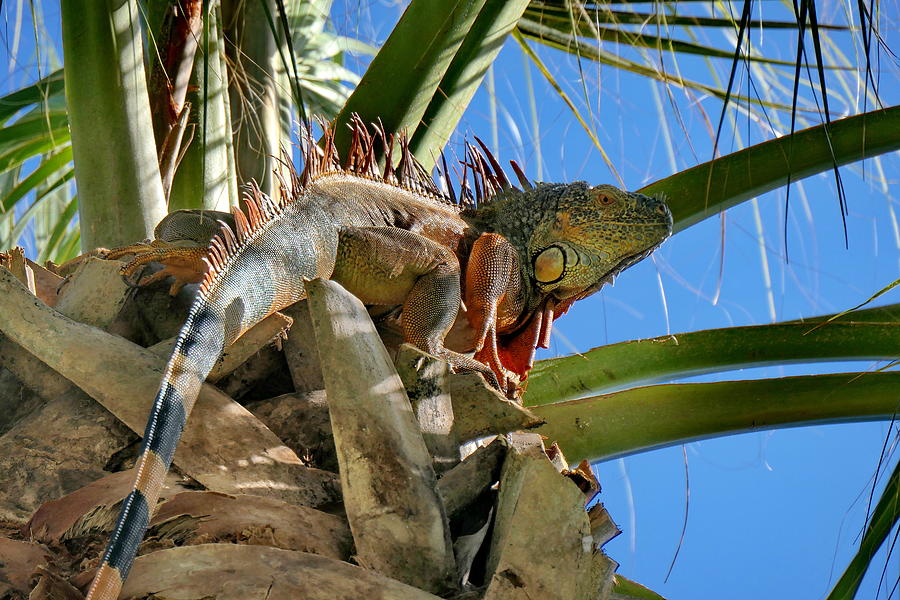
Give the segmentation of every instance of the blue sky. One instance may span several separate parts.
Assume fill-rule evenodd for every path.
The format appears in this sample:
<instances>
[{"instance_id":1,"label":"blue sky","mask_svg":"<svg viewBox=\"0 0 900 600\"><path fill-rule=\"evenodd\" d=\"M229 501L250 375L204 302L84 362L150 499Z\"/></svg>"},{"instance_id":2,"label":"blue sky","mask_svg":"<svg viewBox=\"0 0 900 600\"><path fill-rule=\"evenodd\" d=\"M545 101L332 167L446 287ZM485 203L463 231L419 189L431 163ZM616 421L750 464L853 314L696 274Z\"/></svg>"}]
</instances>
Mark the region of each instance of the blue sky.
<instances>
[{"instance_id":1,"label":"blue sky","mask_svg":"<svg viewBox=\"0 0 900 600\"><path fill-rule=\"evenodd\" d=\"M855 550L888 424L879 422L779 430L697 442L596 465L604 490L601 498L624 533L606 548L622 566L619 572L672 599L819 598L825 595ZM853 307L898 277L900 259L898 155L866 163L864 179L859 165L842 169L850 207L847 222L849 248L845 248L833 176L825 173L792 188L787 237L790 261L784 259L785 192L773 192L702 223L670 239L652 258L626 272L614 287L581 302L558 323L552 346L543 357L563 355L608 343L709 328L758 324L818 315ZM628 188L634 189L712 157L712 136L721 106L720 100L697 93L689 94L613 69L538 48L558 82L581 108ZM571 112L512 43L507 43L493 71L493 94L483 85L464 117L449 149L460 149L463 134L477 134L494 147L499 157L518 160L530 176L550 181L616 182ZM403 8L395 2L336 2L332 27L368 41L382 42ZM757 369L693 379L707 381L815 373L871 370L884 364L863 362ZM733 113L737 127L725 129L719 149L725 153L773 137L765 116ZM795 42L789 33L752 32L752 44L767 55L791 60ZM881 555L859 598L887 598L876 590L883 566L888 590L900 576L900 559L889 562ZM900 90L896 62L882 52L880 90L884 105L897 105ZM844 89L833 72L828 83L846 99L832 101L836 113L861 111L855 88ZM678 57L678 68L686 77L714 83L708 66L702 59ZM900 48L896 4L883 7L882 35L895 50ZM679 544L686 500L685 456L689 483L690 510L683 543L668 583L663 580ZM820 2L820 22L846 23L843 3ZM781 3L755 3L754 17L789 19ZM23 70L12 67L0 93L27 83ZM850 35L836 34L833 48L856 60ZM769 109L774 131L787 132L787 115ZM725 49L729 42L718 32L700 35ZM539 130L533 130L528 85L530 78ZM728 60L714 62L718 78L727 79ZM0 60L14 34L6 22ZM348 67L362 69L367 59L350 57ZM879 303L900 302L897 291L880 298ZM709 2L678 10L709 11ZM667 71L676 69L671 56L662 57ZM748 90L745 73L739 77L742 94ZM765 83L755 78L761 94Z\"/></svg>"},{"instance_id":2,"label":"blue sky","mask_svg":"<svg viewBox=\"0 0 900 600\"><path fill-rule=\"evenodd\" d=\"M624 532L606 548L621 565L619 572L674 600L724 598L823 598L852 555L865 518L866 504L888 427L884 422L780 430L702 441L596 465L604 489L602 500ZM612 342L708 328L760 324L839 311L857 304L898 277L897 156L883 160L888 190L870 178L864 181L853 168L842 169L851 209L847 221L850 245L846 250L832 175L816 176L793 189L788 238L790 263L784 259L784 192L772 193L728 211L724 218L712 218L674 237L650 259L621 276L616 286L580 303L557 324L558 335L546 356L564 355ZM559 52L541 52L569 94L576 99L587 88L595 117L593 125L628 187L635 188L712 157L712 137L698 105L716 122L721 102L709 97L688 98L673 88L673 104L665 100L665 91L641 78L584 62L584 88L573 60L559 60ZM541 128L540 145L545 180L583 179L596 184L614 180L560 98L532 71ZM523 64L519 51L508 43L495 67L495 87L502 116L499 120L500 155L522 153L528 174L535 175L535 150L519 147L508 123L513 122L526 140L530 120L522 85ZM874 369L883 364L856 363L757 369L694 379L707 381ZM727 129L720 145L724 153L773 136L738 114L740 138ZM463 128L480 134L490 130L490 105L483 89L464 118ZM895 104L900 93L895 65L884 72L881 91L886 105ZM859 598L886 598L875 590L886 559L882 553ZM690 508L684 539L669 581L663 582L679 543L687 498L685 455L689 480ZM696 79L711 80L705 64L679 58L679 67ZM895 555L885 572L888 590L900 575L900 562ZM721 78L727 77L727 60L717 64ZM899 301L896 293L883 297L884 303ZM724 274L719 279L719 262L724 251Z\"/></svg>"},{"instance_id":3,"label":"blue sky","mask_svg":"<svg viewBox=\"0 0 900 600\"><path fill-rule=\"evenodd\" d=\"M856 549L888 424L879 422L786 429L707 440L598 464L604 502L624 533L606 548L621 565L619 572L674 600L701 599L820 598L826 595ZM789 263L784 258L784 191L770 193L693 227L669 240L653 257L622 275L614 287L583 301L557 323L553 345L543 356L566 355L607 343L708 328L759 324L831 313L854 306L898 277L900 254L897 155L866 165L866 179L858 166L841 169L849 201L849 249L845 249L833 175L815 176L792 188L788 227ZM556 51L537 49L559 83L587 116L627 187L634 189L712 157L712 136L721 106L719 99L652 84L643 78L583 60L582 65ZM545 181L585 180L595 184L616 182L569 109L532 66L528 75L520 50L508 41L493 69L494 102L484 83L462 120L459 132L491 140L495 129L497 155L518 160L532 178L541 170ZM342 32L357 32L383 41L400 11L392 5L350 2L333 10L334 25ZM803 374L871 370L884 364L862 362L755 369L691 379L697 381L730 380ZM775 137L764 117L735 114L737 129L725 128L719 150L728 152ZM883 598L900 576L900 560L879 555L858 598ZM793 34L753 31L751 44L767 55L793 61ZM895 105L900 95L896 64L883 55L880 94L885 105ZM685 77L712 83L708 67L703 60L678 57L678 67ZM841 4L820 2L820 22L846 23ZM756 2L753 17L789 19L782 5ZM882 31L888 44L898 46L895 5L886 11ZM691 504L684 539L669 581L663 581L679 545L687 498L686 459ZM768 116L779 134L789 131L788 115L769 109ZM534 135L527 82L530 74L540 130ZM854 60L850 35L837 34L834 43ZM852 91L850 102L831 101L833 112L858 111ZM719 79L726 82L730 60L714 62ZM719 48L730 48L722 35L710 32L707 37ZM879 299L882 304L900 301L896 291ZM738 75L742 94L747 92L746 72ZM883 567L888 587L876 591ZM675 70L671 56L663 57L668 71ZM841 83L830 74L829 85L838 90ZM719 264L724 251L724 272L720 279ZM459 148L461 136L449 145Z\"/></svg>"}]
</instances>

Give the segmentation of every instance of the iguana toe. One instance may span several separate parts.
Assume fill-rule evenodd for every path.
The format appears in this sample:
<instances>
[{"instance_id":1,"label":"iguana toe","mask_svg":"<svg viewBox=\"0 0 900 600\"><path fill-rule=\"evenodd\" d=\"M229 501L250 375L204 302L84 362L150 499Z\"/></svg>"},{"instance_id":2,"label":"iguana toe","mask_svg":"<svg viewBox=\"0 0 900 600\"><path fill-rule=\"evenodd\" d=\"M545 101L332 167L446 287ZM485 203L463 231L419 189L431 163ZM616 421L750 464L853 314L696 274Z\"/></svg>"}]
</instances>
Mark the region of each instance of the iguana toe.
<instances>
[{"instance_id":1,"label":"iguana toe","mask_svg":"<svg viewBox=\"0 0 900 600\"><path fill-rule=\"evenodd\" d=\"M162 280L170 276L174 278L169 293L174 296L186 283L198 283L202 281L207 271L207 266L203 259L208 251L204 248L174 246L169 243L156 240L152 242L135 244L107 251L105 258L116 259L130 255L134 256L120 271L127 284L136 287L143 287ZM163 265L163 269L134 282L134 275L147 264L158 263Z\"/></svg>"}]
</instances>

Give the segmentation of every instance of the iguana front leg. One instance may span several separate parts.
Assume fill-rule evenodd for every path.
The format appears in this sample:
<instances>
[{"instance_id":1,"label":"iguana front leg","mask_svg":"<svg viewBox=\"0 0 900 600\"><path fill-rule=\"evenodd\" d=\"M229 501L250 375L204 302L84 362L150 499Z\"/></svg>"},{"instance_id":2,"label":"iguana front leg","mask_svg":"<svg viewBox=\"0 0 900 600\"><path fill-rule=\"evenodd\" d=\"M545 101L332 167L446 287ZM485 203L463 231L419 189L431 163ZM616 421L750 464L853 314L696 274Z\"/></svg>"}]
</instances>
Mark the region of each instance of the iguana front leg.
<instances>
[{"instance_id":1,"label":"iguana front leg","mask_svg":"<svg viewBox=\"0 0 900 600\"><path fill-rule=\"evenodd\" d=\"M417 234L402 229L385 227L349 227L340 229L338 248L332 279L340 283L364 303L370 305L402 305L402 323L405 340L424 351L446 360L456 369L481 372L492 385L499 387L493 372L488 366L474 359L444 347L444 338L456 319L461 300L460 269L456 255L448 248Z\"/></svg>"},{"instance_id":2,"label":"iguana front leg","mask_svg":"<svg viewBox=\"0 0 900 600\"><path fill-rule=\"evenodd\" d=\"M466 272L465 294L466 316L475 333L475 358L491 367L504 390L516 384L509 369L501 359L498 348L498 331L512 327L517 323L525 305L525 296L517 250L502 236L495 233L487 233L480 236L474 243L470 252Z\"/></svg>"},{"instance_id":3,"label":"iguana front leg","mask_svg":"<svg viewBox=\"0 0 900 600\"><path fill-rule=\"evenodd\" d=\"M169 294L175 296L186 283L198 283L202 281L208 267L203 260L207 253L206 247L184 247L168 242L154 240L149 242L135 244L110 250L105 253L105 258L117 259L130 255L134 256L119 272L130 282L138 270L150 263L162 263L164 268L154 273L143 277L133 285L141 287L157 282L171 276L174 280L170 287Z\"/></svg>"},{"instance_id":4,"label":"iguana front leg","mask_svg":"<svg viewBox=\"0 0 900 600\"><path fill-rule=\"evenodd\" d=\"M152 263L159 263L163 265L163 269L151 275L141 278L136 285L145 286L170 276L175 277L169 292L173 297L186 283L198 283L202 281L208 268L203 259L207 256L207 248L212 238L220 229L222 222L234 228L234 217L229 213L207 210L181 210L168 214L154 229L155 240L112 249L104 252L105 258L116 259L132 254L132 260L120 270L122 275L128 279L133 278L134 274L145 265Z\"/></svg>"},{"instance_id":5,"label":"iguana front leg","mask_svg":"<svg viewBox=\"0 0 900 600\"><path fill-rule=\"evenodd\" d=\"M466 273L465 300L467 318L475 333L475 359L488 364L509 393L514 393L533 365L536 348L548 348L553 321L566 312L578 296L560 300L551 294L529 296L528 281L521 266L519 251L503 236L496 233L484 233L476 240L470 251ZM552 248L537 255L530 268L539 281L551 281L562 278L566 273L558 252Z\"/></svg>"}]
</instances>

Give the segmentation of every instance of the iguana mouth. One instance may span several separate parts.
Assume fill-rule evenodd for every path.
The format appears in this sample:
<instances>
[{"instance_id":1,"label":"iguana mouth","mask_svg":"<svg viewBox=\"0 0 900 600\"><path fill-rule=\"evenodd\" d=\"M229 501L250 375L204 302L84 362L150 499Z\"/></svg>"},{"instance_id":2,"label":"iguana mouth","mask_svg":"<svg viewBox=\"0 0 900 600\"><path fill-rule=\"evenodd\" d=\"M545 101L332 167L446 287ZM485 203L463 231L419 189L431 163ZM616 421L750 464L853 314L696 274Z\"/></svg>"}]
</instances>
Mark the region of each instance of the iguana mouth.
<instances>
[{"instance_id":1,"label":"iguana mouth","mask_svg":"<svg viewBox=\"0 0 900 600\"><path fill-rule=\"evenodd\" d=\"M644 259L663 243L661 241L656 244L634 254L625 257L611 269L596 283L571 297L572 301L580 300L585 298L600 290L607 283L613 283L616 276L629 267Z\"/></svg>"},{"instance_id":2,"label":"iguana mouth","mask_svg":"<svg viewBox=\"0 0 900 600\"><path fill-rule=\"evenodd\" d=\"M552 295L544 300L541 310L542 316L536 347L543 348L549 348L553 322L555 318L555 309L558 302Z\"/></svg>"},{"instance_id":3,"label":"iguana mouth","mask_svg":"<svg viewBox=\"0 0 900 600\"><path fill-rule=\"evenodd\" d=\"M502 335L508 339L515 338L535 325L534 320L538 319L535 348L549 348L553 322L558 317L565 313L573 303L587 297L598 291L607 283L612 283L615 277L626 268L640 261L654 251L662 242L658 243L639 252L625 257L604 275L597 283L574 295L564 298L558 298L552 292L544 297L538 304L536 308L511 331L506 332Z\"/></svg>"},{"instance_id":4,"label":"iguana mouth","mask_svg":"<svg viewBox=\"0 0 900 600\"><path fill-rule=\"evenodd\" d=\"M553 322L558 317L565 313L572 304L598 291L607 283L612 283L615 277L622 271L645 258L657 248L662 242L624 258L595 284L581 292L564 299L557 298L552 294L548 295L539 305L537 310L532 314L541 313L539 331L537 338L536 348L549 348Z\"/></svg>"}]
</instances>

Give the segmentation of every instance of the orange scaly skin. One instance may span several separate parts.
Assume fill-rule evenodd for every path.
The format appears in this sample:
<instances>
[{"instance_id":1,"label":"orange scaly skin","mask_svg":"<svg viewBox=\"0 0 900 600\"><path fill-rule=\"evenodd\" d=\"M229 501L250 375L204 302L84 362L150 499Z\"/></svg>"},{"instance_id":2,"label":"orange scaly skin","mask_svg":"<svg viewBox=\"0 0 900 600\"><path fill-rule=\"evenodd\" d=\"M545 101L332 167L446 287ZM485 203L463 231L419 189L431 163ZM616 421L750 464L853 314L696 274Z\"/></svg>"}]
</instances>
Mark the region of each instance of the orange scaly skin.
<instances>
[{"instance_id":1,"label":"orange scaly skin","mask_svg":"<svg viewBox=\"0 0 900 600\"><path fill-rule=\"evenodd\" d=\"M144 434L134 487L127 496L87 600L116 600L154 509L185 423L202 384L224 348L265 317L306 297L303 280L321 277L334 279L367 304L401 306L405 340L447 361L457 370L481 371L489 381L513 395L532 364L535 348L547 346L553 321L576 301L598 290L619 272L647 255L671 233L672 218L663 201L604 185L591 187L585 183L532 185L512 163L523 189L512 186L487 148L468 148L460 194L443 195L410 154L406 139L375 130L374 135L355 117L351 149L341 165L329 131L319 150L308 128L303 132L305 145L303 174L289 170L279 199L269 199L251 184L242 209L229 214L206 211L180 211L165 218L156 229L157 241L114 250L112 256L136 253L136 259L123 270L129 275L148 262L161 262L176 279L173 292L187 281L203 281L175 345ZM444 340L464 303L473 334L468 349L477 351L474 358L445 348ZM380 171L375 161L374 145L381 142L388 164ZM391 164L394 141L400 143L400 162Z\"/></svg>"}]
</instances>

